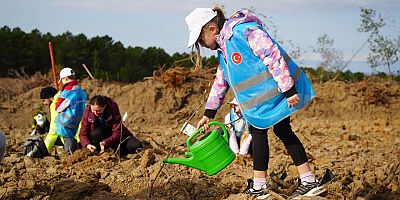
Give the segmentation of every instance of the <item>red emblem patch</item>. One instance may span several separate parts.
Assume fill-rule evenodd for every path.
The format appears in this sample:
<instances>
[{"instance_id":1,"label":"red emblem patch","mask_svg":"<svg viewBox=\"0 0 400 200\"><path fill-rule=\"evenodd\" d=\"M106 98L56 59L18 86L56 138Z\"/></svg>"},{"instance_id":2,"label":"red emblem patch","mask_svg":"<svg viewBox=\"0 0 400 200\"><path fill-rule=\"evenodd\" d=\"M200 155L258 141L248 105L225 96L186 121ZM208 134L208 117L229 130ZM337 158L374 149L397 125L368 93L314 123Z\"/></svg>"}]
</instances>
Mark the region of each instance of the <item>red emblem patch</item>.
<instances>
[{"instance_id":1,"label":"red emblem patch","mask_svg":"<svg viewBox=\"0 0 400 200\"><path fill-rule=\"evenodd\" d=\"M231 59L233 62L233 63L237 65L241 63L242 61L242 55L238 52L234 52L231 57Z\"/></svg>"}]
</instances>

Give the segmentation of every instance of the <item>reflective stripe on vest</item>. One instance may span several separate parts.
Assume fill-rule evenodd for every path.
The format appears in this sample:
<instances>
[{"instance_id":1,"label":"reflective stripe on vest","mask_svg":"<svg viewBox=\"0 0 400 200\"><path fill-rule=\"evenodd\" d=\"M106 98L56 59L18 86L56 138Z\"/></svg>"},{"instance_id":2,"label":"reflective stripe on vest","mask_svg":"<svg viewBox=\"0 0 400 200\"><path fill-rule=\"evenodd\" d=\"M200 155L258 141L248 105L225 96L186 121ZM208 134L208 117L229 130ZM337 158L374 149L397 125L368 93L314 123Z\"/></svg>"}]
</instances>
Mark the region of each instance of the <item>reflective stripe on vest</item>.
<instances>
[{"instance_id":1,"label":"reflective stripe on vest","mask_svg":"<svg viewBox=\"0 0 400 200\"><path fill-rule=\"evenodd\" d=\"M253 107L263 102L271 99L281 94L279 87L276 87L272 89L258 95L241 103L242 109L248 109ZM294 82L297 82L302 71L301 69L297 67L295 72L292 78L293 78ZM259 79L261 80L255 80L254 77L250 78L254 80L251 81L254 81L253 85L248 85L248 87L250 87L257 84L265 80ZM241 91L236 91L239 92Z\"/></svg>"},{"instance_id":2,"label":"reflective stripe on vest","mask_svg":"<svg viewBox=\"0 0 400 200\"><path fill-rule=\"evenodd\" d=\"M79 123L75 125L71 124L67 124L61 121L60 118L57 118L57 122L64 127L71 128L69 129L74 129L78 128L79 124Z\"/></svg>"},{"instance_id":3,"label":"reflective stripe on vest","mask_svg":"<svg viewBox=\"0 0 400 200\"><path fill-rule=\"evenodd\" d=\"M79 122L80 121L82 117L80 116L76 117L72 117L68 115L64 112L60 112L59 115L60 113L62 117L68 120L73 121L78 121Z\"/></svg>"}]
</instances>

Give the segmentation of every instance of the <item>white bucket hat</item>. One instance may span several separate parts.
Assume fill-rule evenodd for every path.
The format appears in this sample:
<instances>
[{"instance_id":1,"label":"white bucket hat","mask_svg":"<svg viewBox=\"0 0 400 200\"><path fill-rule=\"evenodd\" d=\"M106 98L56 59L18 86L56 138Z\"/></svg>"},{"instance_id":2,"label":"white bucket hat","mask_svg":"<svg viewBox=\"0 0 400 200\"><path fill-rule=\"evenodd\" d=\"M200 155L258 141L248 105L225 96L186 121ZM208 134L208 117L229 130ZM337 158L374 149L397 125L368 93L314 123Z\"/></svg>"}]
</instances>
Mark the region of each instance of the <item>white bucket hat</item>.
<instances>
[{"instance_id":1,"label":"white bucket hat","mask_svg":"<svg viewBox=\"0 0 400 200\"><path fill-rule=\"evenodd\" d=\"M60 78L58 82L61 82L61 79L69 76L75 75L74 69L73 71L72 69L67 67L68 68L63 68L60 72Z\"/></svg>"},{"instance_id":2,"label":"white bucket hat","mask_svg":"<svg viewBox=\"0 0 400 200\"><path fill-rule=\"evenodd\" d=\"M203 26L206 24L216 16L217 16L217 13L210 8L197 8L190 13L190 14L185 17L185 20L188 26L189 32L188 48L194 45L198 39L200 35Z\"/></svg>"}]
</instances>

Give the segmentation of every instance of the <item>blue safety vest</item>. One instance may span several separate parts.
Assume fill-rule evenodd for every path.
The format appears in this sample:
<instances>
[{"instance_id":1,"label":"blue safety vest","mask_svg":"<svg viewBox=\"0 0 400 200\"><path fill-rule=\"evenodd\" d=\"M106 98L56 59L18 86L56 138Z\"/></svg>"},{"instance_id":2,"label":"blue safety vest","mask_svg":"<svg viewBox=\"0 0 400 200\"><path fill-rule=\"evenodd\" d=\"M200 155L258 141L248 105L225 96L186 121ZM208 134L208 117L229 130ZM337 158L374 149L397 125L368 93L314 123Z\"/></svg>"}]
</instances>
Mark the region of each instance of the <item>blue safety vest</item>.
<instances>
[{"instance_id":1,"label":"blue safety vest","mask_svg":"<svg viewBox=\"0 0 400 200\"><path fill-rule=\"evenodd\" d=\"M59 135L63 137L75 137L76 134L85 109L86 103L87 94L82 90L82 88L77 85L75 85L73 90L63 90L60 94L60 98L64 98L65 100L70 102L67 108L66 108L61 112L57 115L56 122L56 130Z\"/></svg>"},{"instance_id":2,"label":"blue safety vest","mask_svg":"<svg viewBox=\"0 0 400 200\"><path fill-rule=\"evenodd\" d=\"M315 94L310 82L304 73L279 45L276 41L271 38L272 42L279 48L281 54L288 65L291 76L295 82L295 86L300 99L298 106L289 108L284 94L279 89L276 81L274 80L267 67L258 56L255 55L248 45L247 40L244 34L245 30L256 27L266 32L263 27L255 22L247 22L236 25L233 29L233 34L231 38L226 40L226 61L223 56L222 52L218 50L218 57L226 80L232 89L239 104L245 119L252 125L257 128L264 129L268 128L274 125L300 109L310 101L315 95Z\"/></svg>"}]
</instances>

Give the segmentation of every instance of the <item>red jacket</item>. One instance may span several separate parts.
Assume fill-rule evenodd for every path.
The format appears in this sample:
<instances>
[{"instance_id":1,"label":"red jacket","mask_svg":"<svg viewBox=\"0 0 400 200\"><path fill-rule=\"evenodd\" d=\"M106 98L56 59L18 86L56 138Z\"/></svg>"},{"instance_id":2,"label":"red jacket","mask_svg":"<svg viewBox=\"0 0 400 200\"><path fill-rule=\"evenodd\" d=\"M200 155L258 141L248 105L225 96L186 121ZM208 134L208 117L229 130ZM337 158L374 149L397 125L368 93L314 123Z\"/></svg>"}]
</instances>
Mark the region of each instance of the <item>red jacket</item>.
<instances>
[{"instance_id":1,"label":"red jacket","mask_svg":"<svg viewBox=\"0 0 400 200\"><path fill-rule=\"evenodd\" d=\"M129 136L132 136L132 134L121 122L121 117L119 109L117 103L112 99L107 97L106 107L104 111L103 116L106 122L112 130L112 135L104 140L105 144L105 148L106 147L117 149L120 140L121 128L122 124L122 141ZM96 117L91 110L90 105L86 107L83 115L81 127L80 132L80 140L82 147L86 147L90 142L90 134L95 128L99 126L99 124L94 122L96 122Z\"/></svg>"}]
</instances>

